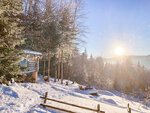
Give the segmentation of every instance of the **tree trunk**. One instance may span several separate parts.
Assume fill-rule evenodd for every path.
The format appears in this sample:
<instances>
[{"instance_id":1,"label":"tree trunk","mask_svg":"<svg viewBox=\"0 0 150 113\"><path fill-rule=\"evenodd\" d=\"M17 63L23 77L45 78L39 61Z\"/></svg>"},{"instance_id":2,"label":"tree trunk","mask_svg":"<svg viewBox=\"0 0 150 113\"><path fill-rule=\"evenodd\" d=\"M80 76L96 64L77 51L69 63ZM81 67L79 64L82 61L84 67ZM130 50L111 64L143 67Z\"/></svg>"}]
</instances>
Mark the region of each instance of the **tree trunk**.
<instances>
[{"instance_id":1,"label":"tree trunk","mask_svg":"<svg viewBox=\"0 0 150 113\"><path fill-rule=\"evenodd\" d=\"M50 71L50 51L48 51L48 81L49 83Z\"/></svg>"},{"instance_id":2,"label":"tree trunk","mask_svg":"<svg viewBox=\"0 0 150 113\"><path fill-rule=\"evenodd\" d=\"M61 53L61 84L63 84L63 50Z\"/></svg>"},{"instance_id":3,"label":"tree trunk","mask_svg":"<svg viewBox=\"0 0 150 113\"><path fill-rule=\"evenodd\" d=\"M61 84L63 84L63 62L61 62Z\"/></svg>"},{"instance_id":4,"label":"tree trunk","mask_svg":"<svg viewBox=\"0 0 150 113\"><path fill-rule=\"evenodd\" d=\"M27 11L28 1L26 1L25 4L25 10L24 11L26 17L27 15Z\"/></svg>"},{"instance_id":5,"label":"tree trunk","mask_svg":"<svg viewBox=\"0 0 150 113\"><path fill-rule=\"evenodd\" d=\"M60 75L60 62L58 62L58 74L57 72L58 76L56 77L58 77L58 81L59 81Z\"/></svg>"},{"instance_id":6,"label":"tree trunk","mask_svg":"<svg viewBox=\"0 0 150 113\"><path fill-rule=\"evenodd\" d=\"M54 82L56 82L57 76L57 65L55 65L55 77Z\"/></svg>"},{"instance_id":7,"label":"tree trunk","mask_svg":"<svg viewBox=\"0 0 150 113\"><path fill-rule=\"evenodd\" d=\"M32 6L32 0L27 1L29 2L28 14L30 14Z\"/></svg>"},{"instance_id":8,"label":"tree trunk","mask_svg":"<svg viewBox=\"0 0 150 113\"><path fill-rule=\"evenodd\" d=\"M44 58L44 63L43 72L43 76L45 76L45 70L46 60Z\"/></svg>"},{"instance_id":9,"label":"tree trunk","mask_svg":"<svg viewBox=\"0 0 150 113\"><path fill-rule=\"evenodd\" d=\"M59 81L60 75L60 69L61 71L60 66L60 58L61 56L59 51L59 55L58 53L59 57L58 55L58 73L57 71L58 76L56 77L58 77L58 81Z\"/></svg>"}]
</instances>

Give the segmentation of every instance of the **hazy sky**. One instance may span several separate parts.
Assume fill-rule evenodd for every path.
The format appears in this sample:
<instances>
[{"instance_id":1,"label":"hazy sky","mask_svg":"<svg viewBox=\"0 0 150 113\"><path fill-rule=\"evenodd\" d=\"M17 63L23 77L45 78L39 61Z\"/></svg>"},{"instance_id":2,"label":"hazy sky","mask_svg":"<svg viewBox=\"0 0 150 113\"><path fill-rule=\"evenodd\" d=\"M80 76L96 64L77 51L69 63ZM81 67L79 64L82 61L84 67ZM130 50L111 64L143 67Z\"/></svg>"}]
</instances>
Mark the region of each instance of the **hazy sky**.
<instances>
[{"instance_id":1,"label":"hazy sky","mask_svg":"<svg viewBox=\"0 0 150 113\"><path fill-rule=\"evenodd\" d=\"M93 56L99 56L110 57L115 56L114 51L114 50L117 46L121 46L124 50L125 51L125 55L146 55L150 54L150 0L85 0L86 4L84 8L87 13L85 21L85 24L88 28L86 36L87 36L86 42L85 46L87 49L88 54L93 54Z\"/></svg>"}]
</instances>

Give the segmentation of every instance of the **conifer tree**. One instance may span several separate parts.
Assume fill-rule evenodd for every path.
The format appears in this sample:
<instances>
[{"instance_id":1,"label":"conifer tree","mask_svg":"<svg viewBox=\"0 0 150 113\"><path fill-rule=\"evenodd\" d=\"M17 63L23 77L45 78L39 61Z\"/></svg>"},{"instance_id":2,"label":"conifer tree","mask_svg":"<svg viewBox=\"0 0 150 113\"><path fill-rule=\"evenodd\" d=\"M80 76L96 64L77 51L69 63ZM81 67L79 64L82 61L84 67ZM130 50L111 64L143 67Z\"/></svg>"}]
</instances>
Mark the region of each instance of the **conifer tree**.
<instances>
[{"instance_id":1,"label":"conifer tree","mask_svg":"<svg viewBox=\"0 0 150 113\"><path fill-rule=\"evenodd\" d=\"M16 77L17 73L19 72L19 68L18 61L20 58L20 51L15 48L20 45L23 41L21 37L21 32L22 34L23 28L19 25L21 25L21 20L19 19L21 15L22 11L22 2L18 0L0 0L0 8L1 6L0 13L0 83L4 83L4 81L7 81L11 79L9 78Z\"/></svg>"}]
</instances>

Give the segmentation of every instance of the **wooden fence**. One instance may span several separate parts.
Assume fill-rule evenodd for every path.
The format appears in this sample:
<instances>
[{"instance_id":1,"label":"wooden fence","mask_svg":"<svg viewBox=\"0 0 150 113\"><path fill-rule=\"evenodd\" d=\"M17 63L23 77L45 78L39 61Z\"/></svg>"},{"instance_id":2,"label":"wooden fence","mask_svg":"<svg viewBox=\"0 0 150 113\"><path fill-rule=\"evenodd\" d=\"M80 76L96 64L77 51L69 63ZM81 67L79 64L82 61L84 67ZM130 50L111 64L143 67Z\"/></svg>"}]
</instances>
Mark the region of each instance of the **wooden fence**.
<instances>
[{"instance_id":1,"label":"wooden fence","mask_svg":"<svg viewBox=\"0 0 150 113\"><path fill-rule=\"evenodd\" d=\"M39 97L43 99L44 99L44 104L39 104L45 108L47 107L58 110L71 113L77 113L69 110L68 110L56 107L48 105L45 105L47 100L53 101L56 102L63 104L68 105L79 108L87 110L92 111L99 113L106 113L104 111L100 111L100 104L97 105L97 109L90 108L77 105L65 102L53 99L47 98L48 92L46 92L45 95L45 97Z\"/></svg>"}]
</instances>

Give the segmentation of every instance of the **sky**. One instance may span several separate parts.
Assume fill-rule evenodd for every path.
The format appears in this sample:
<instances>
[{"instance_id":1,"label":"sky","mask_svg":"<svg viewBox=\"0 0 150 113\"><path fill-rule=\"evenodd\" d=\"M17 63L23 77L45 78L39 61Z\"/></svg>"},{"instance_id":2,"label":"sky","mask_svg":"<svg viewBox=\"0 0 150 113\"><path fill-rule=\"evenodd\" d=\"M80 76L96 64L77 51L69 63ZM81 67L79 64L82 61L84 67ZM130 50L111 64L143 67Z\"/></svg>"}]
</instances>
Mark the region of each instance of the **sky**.
<instances>
[{"instance_id":1,"label":"sky","mask_svg":"<svg viewBox=\"0 0 150 113\"><path fill-rule=\"evenodd\" d=\"M84 12L86 13L86 18L84 18L84 25L87 27L86 32L86 39L85 37L86 44L84 44L85 49L86 48L88 55L92 54L93 56L112 57L116 56L115 51L114 53L115 48L119 46L123 48L124 50L124 55L150 55L150 0L85 0Z\"/></svg>"}]
</instances>

